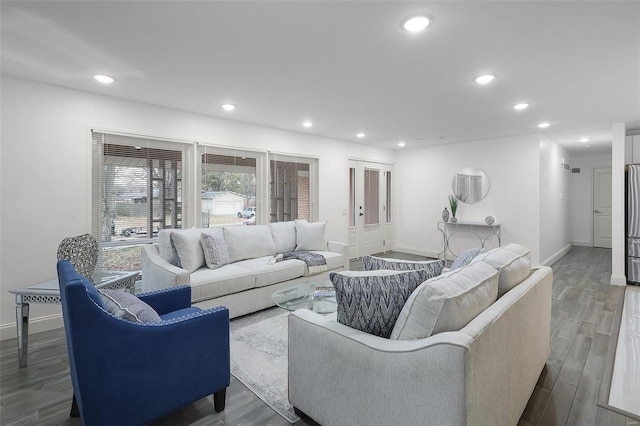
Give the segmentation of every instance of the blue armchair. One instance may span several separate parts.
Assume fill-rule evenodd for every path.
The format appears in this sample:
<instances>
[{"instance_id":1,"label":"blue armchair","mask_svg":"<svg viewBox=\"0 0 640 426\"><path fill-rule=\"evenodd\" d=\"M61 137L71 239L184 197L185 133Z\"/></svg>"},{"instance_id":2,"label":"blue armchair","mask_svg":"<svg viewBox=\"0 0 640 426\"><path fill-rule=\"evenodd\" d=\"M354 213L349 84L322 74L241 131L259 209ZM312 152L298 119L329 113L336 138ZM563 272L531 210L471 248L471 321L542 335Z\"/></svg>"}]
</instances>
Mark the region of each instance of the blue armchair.
<instances>
[{"instance_id":1,"label":"blue armchair","mask_svg":"<svg viewBox=\"0 0 640 426\"><path fill-rule=\"evenodd\" d=\"M136 323L118 318L106 311L100 295L91 282L77 272L68 260L58 261L58 275L74 396L72 414L79 414L84 425L141 425L213 393L216 413L224 410L226 389L230 382L229 313L225 306L203 311L191 306L191 289L187 285L137 296L160 314L161 323Z\"/></svg>"}]
</instances>

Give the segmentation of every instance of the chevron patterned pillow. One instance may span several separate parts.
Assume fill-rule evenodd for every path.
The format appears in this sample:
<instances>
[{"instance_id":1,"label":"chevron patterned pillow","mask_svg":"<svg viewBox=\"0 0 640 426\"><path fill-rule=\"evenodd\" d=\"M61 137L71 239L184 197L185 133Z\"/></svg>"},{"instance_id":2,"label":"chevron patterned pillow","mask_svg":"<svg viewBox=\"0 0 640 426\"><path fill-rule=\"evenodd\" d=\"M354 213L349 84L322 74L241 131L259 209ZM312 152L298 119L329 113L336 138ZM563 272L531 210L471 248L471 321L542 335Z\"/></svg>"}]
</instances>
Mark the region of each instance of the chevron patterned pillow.
<instances>
[{"instance_id":1,"label":"chevron patterned pillow","mask_svg":"<svg viewBox=\"0 0 640 426\"><path fill-rule=\"evenodd\" d=\"M400 271L385 270L376 271L347 271L330 274L330 278L336 291L337 311L337 321L350 327L378 336L386 338L390 336L396 321L406 301L414 290L423 282L432 277L432 272L428 270Z\"/></svg>"}]
</instances>

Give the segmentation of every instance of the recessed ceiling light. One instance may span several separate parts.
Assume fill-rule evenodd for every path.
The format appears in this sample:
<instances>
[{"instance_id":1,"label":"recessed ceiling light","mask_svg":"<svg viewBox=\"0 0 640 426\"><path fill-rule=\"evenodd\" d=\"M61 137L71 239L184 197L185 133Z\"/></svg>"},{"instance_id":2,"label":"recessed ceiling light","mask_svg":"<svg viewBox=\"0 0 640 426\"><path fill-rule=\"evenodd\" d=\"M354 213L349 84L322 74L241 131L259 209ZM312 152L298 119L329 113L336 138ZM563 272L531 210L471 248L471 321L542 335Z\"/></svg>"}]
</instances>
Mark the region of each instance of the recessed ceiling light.
<instances>
[{"instance_id":1,"label":"recessed ceiling light","mask_svg":"<svg viewBox=\"0 0 640 426\"><path fill-rule=\"evenodd\" d=\"M487 84L494 80L495 79L495 75L489 74L484 74L486 75L481 75L475 78L475 82L476 82L479 84Z\"/></svg>"},{"instance_id":2,"label":"recessed ceiling light","mask_svg":"<svg viewBox=\"0 0 640 426\"><path fill-rule=\"evenodd\" d=\"M313 126L313 123L309 121L304 121L302 124L304 127L309 128Z\"/></svg>"},{"instance_id":3,"label":"recessed ceiling light","mask_svg":"<svg viewBox=\"0 0 640 426\"><path fill-rule=\"evenodd\" d=\"M114 82L115 80L114 78L107 75L97 74L93 77L99 82L105 84L110 84Z\"/></svg>"},{"instance_id":4,"label":"recessed ceiling light","mask_svg":"<svg viewBox=\"0 0 640 426\"><path fill-rule=\"evenodd\" d=\"M584 137L580 139L579 138L579 142L584 143L588 142L590 139L588 137Z\"/></svg>"},{"instance_id":5,"label":"recessed ceiling light","mask_svg":"<svg viewBox=\"0 0 640 426\"><path fill-rule=\"evenodd\" d=\"M222 105L222 108L227 111L232 111L236 109L236 106L232 104L227 104L229 103Z\"/></svg>"},{"instance_id":6,"label":"recessed ceiling light","mask_svg":"<svg viewBox=\"0 0 640 426\"><path fill-rule=\"evenodd\" d=\"M512 106L513 109L519 111L523 110L529 107L529 104L527 103L519 103Z\"/></svg>"},{"instance_id":7,"label":"recessed ceiling light","mask_svg":"<svg viewBox=\"0 0 640 426\"><path fill-rule=\"evenodd\" d=\"M356 132L356 136L359 138L363 138L367 135L366 134L362 132L358 132L357 134Z\"/></svg>"},{"instance_id":8,"label":"recessed ceiling light","mask_svg":"<svg viewBox=\"0 0 640 426\"><path fill-rule=\"evenodd\" d=\"M431 19L425 16L415 16L405 20L402 24L402 26L406 31L411 32L418 32L423 30L431 23Z\"/></svg>"},{"instance_id":9,"label":"recessed ceiling light","mask_svg":"<svg viewBox=\"0 0 640 426\"><path fill-rule=\"evenodd\" d=\"M542 122L537 125L538 128L546 128L550 126L552 124L549 122Z\"/></svg>"},{"instance_id":10,"label":"recessed ceiling light","mask_svg":"<svg viewBox=\"0 0 640 426\"><path fill-rule=\"evenodd\" d=\"M403 147L407 144L404 142L399 142L397 145L400 147Z\"/></svg>"}]
</instances>

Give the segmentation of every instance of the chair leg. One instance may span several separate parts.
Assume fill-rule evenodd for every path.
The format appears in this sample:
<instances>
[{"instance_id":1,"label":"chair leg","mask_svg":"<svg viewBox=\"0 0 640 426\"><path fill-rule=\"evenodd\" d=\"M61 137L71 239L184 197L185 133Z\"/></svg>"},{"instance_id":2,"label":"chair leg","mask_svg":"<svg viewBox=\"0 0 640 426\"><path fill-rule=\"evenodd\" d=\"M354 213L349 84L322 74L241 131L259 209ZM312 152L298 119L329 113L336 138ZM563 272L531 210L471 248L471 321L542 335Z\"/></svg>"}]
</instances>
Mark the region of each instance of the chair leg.
<instances>
[{"instance_id":1,"label":"chair leg","mask_svg":"<svg viewBox=\"0 0 640 426\"><path fill-rule=\"evenodd\" d=\"M80 414L76 399L75 395L74 393L73 397L71 409L70 413L70 417L80 417Z\"/></svg>"},{"instance_id":2,"label":"chair leg","mask_svg":"<svg viewBox=\"0 0 640 426\"><path fill-rule=\"evenodd\" d=\"M213 394L214 404L214 408L217 413L218 413L222 412L225 408L226 396L226 388L222 388L224 389L218 391Z\"/></svg>"}]
</instances>

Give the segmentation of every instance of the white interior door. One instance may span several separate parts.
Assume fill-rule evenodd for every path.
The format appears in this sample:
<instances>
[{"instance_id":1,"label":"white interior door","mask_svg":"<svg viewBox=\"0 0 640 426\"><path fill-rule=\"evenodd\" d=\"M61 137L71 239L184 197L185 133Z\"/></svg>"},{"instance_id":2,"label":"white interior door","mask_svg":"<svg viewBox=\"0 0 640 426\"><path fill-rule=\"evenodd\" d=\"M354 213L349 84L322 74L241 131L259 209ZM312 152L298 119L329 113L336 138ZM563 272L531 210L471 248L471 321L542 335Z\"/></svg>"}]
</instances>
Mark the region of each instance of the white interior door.
<instances>
[{"instance_id":1,"label":"white interior door","mask_svg":"<svg viewBox=\"0 0 640 426\"><path fill-rule=\"evenodd\" d=\"M350 259L378 253L385 251L385 225L390 217L386 213L388 182L384 164L350 160L350 167L349 181L350 189L350 222L349 243Z\"/></svg>"},{"instance_id":2,"label":"white interior door","mask_svg":"<svg viewBox=\"0 0 640 426\"><path fill-rule=\"evenodd\" d=\"M612 248L612 221L611 217L612 195L612 187L611 168L594 168L593 205L593 243L594 247Z\"/></svg>"}]
</instances>

